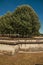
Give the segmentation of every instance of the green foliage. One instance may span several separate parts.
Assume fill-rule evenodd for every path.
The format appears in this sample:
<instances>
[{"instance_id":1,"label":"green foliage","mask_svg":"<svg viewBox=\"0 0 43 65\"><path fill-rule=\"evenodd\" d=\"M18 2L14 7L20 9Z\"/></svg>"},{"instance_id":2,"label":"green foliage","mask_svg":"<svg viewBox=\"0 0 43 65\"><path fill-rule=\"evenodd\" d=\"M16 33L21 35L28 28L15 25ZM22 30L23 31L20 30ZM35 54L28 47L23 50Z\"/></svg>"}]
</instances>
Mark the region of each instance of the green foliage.
<instances>
[{"instance_id":1,"label":"green foliage","mask_svg":"<svg viewBox=\"0 0 43 65\"><path fill-rule=\"evenodd\" d=\"M40 24L39 19L36 13L35 12L30 6L26 5L22 5L22 6L16 8L16 9L13 13L9 12L8 12L3 16L0 17L0 34L19 34L23 36L27 35L26 36L38 35L39 34Z\"/></svg>"}]
</instances>

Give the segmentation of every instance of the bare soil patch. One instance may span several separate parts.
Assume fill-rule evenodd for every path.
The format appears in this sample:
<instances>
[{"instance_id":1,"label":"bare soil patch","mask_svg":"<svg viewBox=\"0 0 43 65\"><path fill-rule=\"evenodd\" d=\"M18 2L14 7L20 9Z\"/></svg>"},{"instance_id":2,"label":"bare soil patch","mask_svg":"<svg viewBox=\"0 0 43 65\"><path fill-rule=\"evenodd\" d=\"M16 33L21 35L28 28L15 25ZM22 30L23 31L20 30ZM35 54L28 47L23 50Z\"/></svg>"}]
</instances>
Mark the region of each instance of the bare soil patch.
<instances>
[{"instance_id":1,"label":"bare soil patch","mask_svg":"<svg viewBox=\"0 0 43 65\"><path fill-rule=\"evenodd\" d=\"M17 53L19 54L15 54L14 56L2 55L0 55L0 65L32 65L39 64L43 64L43 53L30 53L26 54L28 53L21 54Z\"/></svg>"}]
</instances>

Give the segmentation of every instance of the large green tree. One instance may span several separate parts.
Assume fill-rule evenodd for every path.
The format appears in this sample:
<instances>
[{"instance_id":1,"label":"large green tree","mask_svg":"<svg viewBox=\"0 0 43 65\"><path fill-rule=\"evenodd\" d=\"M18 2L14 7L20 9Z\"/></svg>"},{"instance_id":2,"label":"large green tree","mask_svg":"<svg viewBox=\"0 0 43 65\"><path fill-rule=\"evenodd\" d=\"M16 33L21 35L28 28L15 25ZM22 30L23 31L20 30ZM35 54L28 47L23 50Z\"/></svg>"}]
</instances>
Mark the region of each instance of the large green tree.
<instances>
[{"instance_id":1,"label":"large green tree","mask_svg":"<svg viewBox=\"0 0 43 65\"><path fill-rule=\"evenodd\" d=\"M15 11L13 13L9 12L8 11L5 15L1 16L0 17L0 34L19 34L23 36L23 37L26 36L38 35L39 34L40 24L38 16L34 10L33 9L33 8L28 5L24 5L17 7Z\"/></svg>"},{"instance_id":2,"label":"large green tree","mask_svg":"<svg viewBox=\"0 0 43 65\"><path fill-rule=\"evenodd\" d=\"M29 35L27 36L32 35L38 35L39 34L40 24L38 16L34 10L33 9L33 8L27 5L24 5L17 7L14 13L13 12L13 17L14 15L17 21L19 26L18 28L18 30L19 28L18 33L24 35Z\"/></svg>"}]
</instances>

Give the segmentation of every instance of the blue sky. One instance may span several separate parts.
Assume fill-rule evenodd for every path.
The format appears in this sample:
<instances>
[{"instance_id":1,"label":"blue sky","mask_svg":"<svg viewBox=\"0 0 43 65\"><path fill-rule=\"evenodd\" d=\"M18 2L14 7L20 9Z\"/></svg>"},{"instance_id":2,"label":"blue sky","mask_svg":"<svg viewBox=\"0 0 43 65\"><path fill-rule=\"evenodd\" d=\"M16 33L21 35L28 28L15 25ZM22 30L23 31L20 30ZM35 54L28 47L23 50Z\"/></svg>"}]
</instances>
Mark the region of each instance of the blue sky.
<instances>
[{"instance_id":1,"label":"blue sky","mask_svg":"<svg viewBox=\"0 0 43 65\"><path fill-rule=\"evenodd\" d=\"M9 11L13 12L17 6L19 6L23 4L26 4L31 6L36 12L38 14L41 25L40 32L43 33L43 0L0 0L0 16L3 15L8 11Z\"/></svg>"}]
</instances>

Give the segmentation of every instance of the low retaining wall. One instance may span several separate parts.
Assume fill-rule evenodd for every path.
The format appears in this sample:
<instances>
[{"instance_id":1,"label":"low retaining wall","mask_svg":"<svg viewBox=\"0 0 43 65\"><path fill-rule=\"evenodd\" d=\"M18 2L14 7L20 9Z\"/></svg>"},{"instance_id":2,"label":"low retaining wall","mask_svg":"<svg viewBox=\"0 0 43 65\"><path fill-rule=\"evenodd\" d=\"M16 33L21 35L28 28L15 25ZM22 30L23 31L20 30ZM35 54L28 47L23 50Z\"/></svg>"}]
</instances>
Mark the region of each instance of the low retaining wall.
<instances>
[{"instance_id":1,"label":"low retaining wall","mask_svg":"<svg viewBox=\"0 0 43 65\"><path fill-rule=\"evenodd\" d=\"M43 51L43 44L22 44L12 45L0 44L0 53L13 55L18 52L21 51L25 51L32 52L35 51L33 52L39 51Z\"/></svg>"},{"instance_id":2,"label":"low retaining wall","mask_svg":"<svg viewBox=\"0 0 43 65\"><path fill-rule=\"evenodd\" d=\"M20 46L20 50L23 51L27 51L31 52L36 51L43 51L43 44L24 44L26 45L22 44Z\"/></svg>"},{"instance_id":3,"label":"low retaining wall","mask_svg":"<svg viewBox=\"0 0 43 65\"><path fill-rule=\"evenodd\" d=\"M12 45L0 44L0 53L13 55L17 52L18 52L19 48L19 45Z\"/></svg>"}]
</instances>

